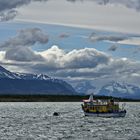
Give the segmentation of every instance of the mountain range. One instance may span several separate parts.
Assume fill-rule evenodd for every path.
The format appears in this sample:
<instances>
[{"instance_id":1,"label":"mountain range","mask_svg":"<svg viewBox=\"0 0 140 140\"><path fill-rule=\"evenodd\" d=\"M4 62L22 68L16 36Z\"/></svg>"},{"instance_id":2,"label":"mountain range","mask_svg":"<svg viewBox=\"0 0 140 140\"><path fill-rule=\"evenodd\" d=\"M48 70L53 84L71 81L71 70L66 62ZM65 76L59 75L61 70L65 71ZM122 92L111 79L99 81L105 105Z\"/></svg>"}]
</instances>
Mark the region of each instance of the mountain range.
<instances>
[{"instance_id":1,"label":"mountain range","mask_svg":"<svg viewBox=\"0 0 140 140\"><path fill-rule=\"evenodd\" d=\"M98 95L112 96L117 97L127 98L140 99L140 87L139 87L135 85L130 84L122 82L119 82L113 81L109 83L108 83L102 87L99 91Z\"/></svg>"},{"instance_id":2,"label":"mountain range","mask_svg":"<svg viewBox=\"0 0 140 140\"><path fill-rule=\"evenodd\" d=\"M125 98L140 99L140 87L135 85L123 82L119 82L115 81L108 82L104 85L97 89L97 88L93 83L88 81L84 81L84 82L79 83L74 86L77 92L83 92L84 90L84 93L89 94L90 94L96 91L95 95L101 95L117 97Z\"/></svg>"},{"instance_id":3,"label":"mountain range","mask_svg":"<svg viewBox=\"0 0 140 140\"><path fill-rule=\"evenodd\" d=\"M44 74L37 74L21 73L17 73L11 72L0 66L0 94L3 95L14 95L12 94L19 95L79 95L90 94L95 91L97 90L97 88L91 81L87 81L77 82L73 87L68 83L60 79L53 78L48 76ZM101 86L96 95L101 95L119 97L125 98L140 99L140 87L135 85L122 82L111 81L111 82L104 84L106 85Z\"/></svg>"},{"instance_id":4,"label":"mountain range","mask_svg":"<svg viewBox=\"0 0 140 140\"><path fill-rule=\"evenodd\" d=\"M7 70L1 66L0 67L0 94L2 95L6 95L6 94L10 95L14 94L19 95L33 95L35 94L40 95L49 94L54 95L52 94L59 95L65 95L63 94L71 95L76 94L76 92L72 86L66 82L62 80L49 77L49 76L42 74L36 74L18 73L14 73Z\"/></svg>"}]
</instances>

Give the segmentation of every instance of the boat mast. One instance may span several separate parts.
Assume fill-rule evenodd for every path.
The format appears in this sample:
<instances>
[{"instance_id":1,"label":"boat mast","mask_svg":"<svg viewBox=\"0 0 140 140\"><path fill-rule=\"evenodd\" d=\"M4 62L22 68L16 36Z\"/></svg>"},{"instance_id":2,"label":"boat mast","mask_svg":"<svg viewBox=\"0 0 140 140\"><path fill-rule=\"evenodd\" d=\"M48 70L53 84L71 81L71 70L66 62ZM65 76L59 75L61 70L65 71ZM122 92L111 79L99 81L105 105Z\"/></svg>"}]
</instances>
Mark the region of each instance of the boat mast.
<instances>
[{"instance_id":1,"label":"boat mast","mask_svg":"<svg viewBox=\"0 0 140 140\"><path fill-rule=\"evenodd\" d=\"M93 102L93 93L92 93L89 98L89 101L92 102Z\"/></svg>"}]
</instances>

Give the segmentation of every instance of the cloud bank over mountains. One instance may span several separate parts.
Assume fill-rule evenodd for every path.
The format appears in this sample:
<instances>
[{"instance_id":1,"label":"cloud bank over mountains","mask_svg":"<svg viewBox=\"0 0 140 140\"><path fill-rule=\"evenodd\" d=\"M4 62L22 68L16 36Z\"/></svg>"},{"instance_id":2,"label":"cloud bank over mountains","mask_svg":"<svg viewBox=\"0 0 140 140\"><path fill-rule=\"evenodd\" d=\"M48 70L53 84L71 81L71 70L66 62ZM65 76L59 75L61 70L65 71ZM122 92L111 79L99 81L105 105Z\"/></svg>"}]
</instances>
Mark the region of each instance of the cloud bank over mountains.
<instances>
[{"instance_id":1,"label":"cloud bank over mountains","mask_svg":"<svg viewBox=\"0 0 140 140\"><path fill-rule=\"evenodd\" d=\"M126 58L120 58L116 59L104 53L93 48L85 48L77 50L76 49L68 52L64 51L66 50L61 49L57 46L52 46L52 47L45 51L41 52L35 52L29 48L32 51L24 51L25 58L23 60L19 57L16 57L16 59L11 58L11 53L7 52L5 56L1 57L0 58L3 59L3 65L7 66L7 62L8 64L8 68L10 65L10 68L14 70L15 66L20 72L20 70L26 72L41 73L45 73L57 77L65 79L66 78L75 80L80 79L86 80L89 79L89 80L106 79L121 81L126 81L135 83L139 83L138 82L140 78L140 64L139 62L135 62ZM22 51L19 50L25 47L21 47L20 45L20 49L19 49L18 49L17 53L22 56ZM35 54L36 54L34 58L34 55L30 54L31 52ZM26 60L31 59L31 62ZM18 63L20 60L20 64Z\"/></svg>"}]
</instances>

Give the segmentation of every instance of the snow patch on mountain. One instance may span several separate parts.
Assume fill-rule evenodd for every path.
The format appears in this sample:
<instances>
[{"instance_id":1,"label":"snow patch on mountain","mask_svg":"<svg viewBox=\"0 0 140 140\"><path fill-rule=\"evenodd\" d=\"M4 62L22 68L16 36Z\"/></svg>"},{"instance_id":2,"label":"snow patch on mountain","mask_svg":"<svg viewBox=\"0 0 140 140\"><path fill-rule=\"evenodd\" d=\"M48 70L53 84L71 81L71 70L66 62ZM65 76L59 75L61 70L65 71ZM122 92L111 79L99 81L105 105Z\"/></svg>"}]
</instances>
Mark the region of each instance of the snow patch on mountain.
<instances>
[{"instance_id":1,"label":"snow patch on mountain","mask_svg":"<svg viewBox=\"0 0 140 140\"><path fill-rule=\"evenodd\" d=\"M122 82L117 82L113 81L109 83L108 83L101 88L98 94L99 95L113 96L117 97L128 98L140 98L140 87L130 84Z\"/></svg>"},{"instance_id":2,"label":"snow patch on mountain","mask_svg":"<svg viewBox=\"0 0 140 140\"><path fill-rule=\"evenodd\" d=\"M77 94L73 87L71 85L64 81L59 79L52 78L46 75L42 74L37 74L19 73L15 73L11 72L0 66L0 94L37 94L48 94L55 95L53 94L66 95L70 95Z\"/></svg>"}]
</instances>

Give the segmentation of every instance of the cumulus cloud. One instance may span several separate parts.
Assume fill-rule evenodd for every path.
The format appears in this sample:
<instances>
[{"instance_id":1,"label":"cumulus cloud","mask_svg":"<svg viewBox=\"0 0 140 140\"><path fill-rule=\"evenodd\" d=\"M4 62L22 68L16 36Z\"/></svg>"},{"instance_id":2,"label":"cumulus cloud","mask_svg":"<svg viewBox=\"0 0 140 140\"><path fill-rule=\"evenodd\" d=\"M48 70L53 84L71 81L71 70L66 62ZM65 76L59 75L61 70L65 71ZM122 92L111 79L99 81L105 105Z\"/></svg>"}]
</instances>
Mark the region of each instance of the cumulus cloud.
<instances>
[{"instance_id":1,"label":"cumulus cloud","mask_svg":"<svg viewBox=\"0 0 140 140\"><path fill-rule=\"evenodd\" d=\"M46 63L45 64L43 63L44 64L39 64L42 69L46 69L44 68L51 69L62 68L63 67L62 64L63 66L62 61L64 60L62 60L65 54L65 51L59 48L59 47L55 45L53 46L47 50L45 51L37 53L39 54L46 59Z\"/></svg>"},{"instance_id":2,"label":"cumulus cloud","mask_svg":"<svg viewBox=\"0 0 140 140\"><path fill-rule=\"evenodd\" d=\"M119 58L121 59L116 58L116 59L109 56L108 55L93 48L88 48L76 50L73 50L69 52L66 52L56 46L54 46L48 50L44 52L40 53L44 58L49 60L44 63L40 63L38 64L32 65L32 69L36 69L36 72L46 72L54 76L64 78L80 79L93 79L91 80L100 79L109 79L114 80L116 79L121 81L121 80L125 81L125 80L129 79L129 82L132 78L134 82L135 77L138 80L137 75L140 75L140 62L136 62L128 59L126 58ZM49 64L54 64L52 65Z\"/></svg>"},{"instance_id":3,"label":"cumulus cloud","mask_svg":"<svg viewBox=\"0 0 140 140\"><path fill-rule=\"evenodd\" d=\"M22 46L19 50L19 47L17 52L16 54L14 50L9 50L7 54L5 54L7 59L14 60L10 65L11 67L15 67L19 69L19 71L24 70L25 72L44 73L48 74L48 75L66 79L66 78L71 79L95 80L99 80L103 79L105 81L106 79L111 80L124 81L133 82L137 83L137 82L140 77L140 62L133 61L126 58L119 58L121 59L111 57L104 53L93 48L87 48L76 50L72 50L68 52L65 51L57 46L52 46L51 48L45 51L41 52L34 52L28 48L24 50ZM2 52L0 53L1 57L0 58L3 58L4 53ZM24 58L25 54L27 56ZM8 65L7 62L6 65Z\"/></svg>"},{"instance_id":4,"label":"cumulus cloud","mask_svg":"<svg viewBox=\"0 0 140 140\"><path fill-rule=\"evenodd\" d=\"M28 29L20 30L17 35L18 36L13 37L1 44L0 45L0 49L5 49L10 47L21 46L30 46L35 44L36 43L46 44L48 41L48 36L41 31L41 29L37 28L30 28Z\"/></svg>"},{"instance_id":5,"label":"cumulus cloud","mask_svg":"<svg viewBox=\"0 0 140 140\"><path fill-rule=\"evenodd\" d=\"M120 59L112 59L112 61L108 61L110 62L106 65L102 64L100 64L96 67L92 68L85 68L73 69L61 70L57 70L54 75L58 77L73 79L74 81L74 79L91 80L96 80L102 82L102 78L103 79L105 84L107 79L109 81L115 80L119 81L132 82L133 79L133 83L137 83L138 79L139 77L140 79L140 62L134 62L130 60L122 58Z\"/></svg>"},{"instance_id":6,"label":"cumulus cloud","mask_svg":"<svg viewBox=\"0 0 140 140\"><path fill-rule=\"evenodd\" d=\"M0 21L6 21L12 19L16 16L18 12L17 13L17 8L22 7L20 6L31 4L29 3L34 2L39 1L37 2L46 1L48 0L0 0Z\"/></svg>"},{"instance_id":7,"label":"cumulus cloud","mask_svg":"<svg viewBox=\"0 0 140 140\"><path fill-rule=\"evenodd\" d=\"M48 36L42 32L42 30L38 28L30 28L28 29L20 30L16 36L8 40L1 44L0 45L0 49L4 51L5 51L5 57L7 60L24 61L32 61L36 60L40 61L43 60L43 57L38 54L37 54L32 50L29 47L37 43L44 44L46 44L48 41Z\"/></svg>"},{"instance_id":8,"label":"cumulus cloud","mask_svg":"<svg viewBox=\"0 0 140 140\"><path fill-rule=\"evenodd\" d=\"M45 58L48 63L53 65L57 67L57 68L66 69L84 68L91 68L95 67L99 64L107 64L109 60L110 62L110 57L102 52L95 50L97 49L91 48L86 48L78 50L75 49L69 52L65 52L65 51L59 48L57 47L59 46L53 46L53 47L43 52L39 53L41 55Z\"/></svg>"},{"instance_id":9,"label":"cumulus cloud","mask_svg":"<svg viewBox=\"0 0 140 140\"><path fill-rule=\"evenodd\" d=\"M43 61L44 60L42 56L35 53L34 51L27 47L17 46L13 47L15 48L8 49L5 55L5 59L10 60L19 61L23 62L26 61L30 62L28 61Z\"/></svg>"},{"instance_id":10,"label":"cumulus cloud","mask_svg":"<svg viewBox=\"0 0 140 140\"><path fill-rule=\"evenodd\" d=\"M107 55L101 52L96 50L97 49L91 48L84 48L86 49L74 50L66 54L63 59L64 59L64 66L70 68L91 68L95 67L99 64L107 64L110 59Z\"/></svg>"},{"instance_id":11,"label":"cumulus cloud","mask_svg":"<svg viewBox=\"0 0 140 140\"><path fill-rule=\"evenodd\" d=\"M53 46L49 49L45 51L41 52L35 52L29 48L27 47L18 46L11 49L8 49L5 54L5 58L8 62L8 60L12 60L15 62L11 62L16 66L16 63L19 62L27 62L25 65L20 67L19 65L19 69L26 68L25 71L31 71L39 73L51 73L60 76L62 72L64 77L64 75L65 75L72 74L72 71L76 71L80 73L82 69L91 69L96 67L99 65L104 65L108 64L111 58L108 55L93 48L88 48L76 50L73 50L69 52L67 52L57 46ZM33 65L29 65L27 64L31 62L32 60L32 64ZM28 66L28 68L24 66L26 65Z\"/></svg>"}]
</instances>

